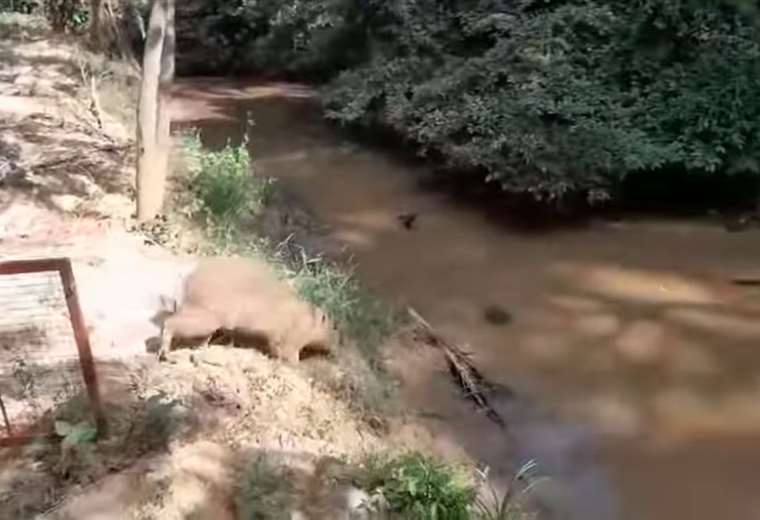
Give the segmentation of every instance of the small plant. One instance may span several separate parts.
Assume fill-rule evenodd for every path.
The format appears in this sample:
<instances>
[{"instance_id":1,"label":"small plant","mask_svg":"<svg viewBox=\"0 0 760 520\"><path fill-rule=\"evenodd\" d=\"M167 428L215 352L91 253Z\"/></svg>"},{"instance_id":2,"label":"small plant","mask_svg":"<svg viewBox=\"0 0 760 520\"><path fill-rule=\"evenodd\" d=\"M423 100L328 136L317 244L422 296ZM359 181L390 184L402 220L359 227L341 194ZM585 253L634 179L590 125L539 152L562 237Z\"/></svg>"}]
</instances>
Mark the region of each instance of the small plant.
<instances>
[{"instance_id":1,"label":"small plant","mask_svg":"<svg viewBox=\"0 0 760 520\"><path fill-rule=\"evenodd\" d=\"M237 222L248 213L260 211L272 198L275 180L251 175L250 157L247 145L249 140L245 138L239 146L234 146L229 143L220 151L206 151L201 146L197 132L185 137L184 147L190 163L191 179L199 207L193 208L204 213L206 217L219 222Z\"/></svg>"},{"instance_id":2,"label":"small plant","mask_svg":"<svg viewBox=\"0 0 760 520\"><path fill-rule=\"evenodd\" d=\"M86 420L75 424L71 424L65 421L59 420L55 422L55 431L57 436L61 437L63 446L73 446L93 443L96 439L98 434L97 428Z\"/></svg>"},{"instance_id":3,"label":"small plant","mask_svg":"<svg viewBox=\"0 0 760 520\"><path fill-rule=\"evenodd\" d=\"M500 495L494 487L488 477L488 470L478 471L478 477L486 493L476 498L475 503L475 519L480 520L532 520L536 517L524 509L521 499L528 494L538 485L547 480L546 477L537 477L533 474L538 465L533 461L528 461L517 473L506 491Z\"/></svg>"},{"instance_id":4,"label":"small plant","mask_svg":"<svg viewBox=\"0 0 760 520\"><path fill-rule=\"evenodd\" d=\"M256 460L244 474L239 493L237 502L240 520L290 520L293 506L293 493L288 480L281 469L277 468L262 455Z\"/></svg>"},{"instance_id":5,"label":"small plant","mask_svg":"<svg viewBox=\"0 0 760 520\"><path fill-rule=\"evenodd\" d=\"M463 473L452 467L418 453L411 453L396 458L386 459L375 456L370 458L365 462L363 471L357 479L357 485L376 496L380 496L388 513L405 519L416 520L470 520L470 507L474 498L474 490Z\"/></svg>"}]
</instances>

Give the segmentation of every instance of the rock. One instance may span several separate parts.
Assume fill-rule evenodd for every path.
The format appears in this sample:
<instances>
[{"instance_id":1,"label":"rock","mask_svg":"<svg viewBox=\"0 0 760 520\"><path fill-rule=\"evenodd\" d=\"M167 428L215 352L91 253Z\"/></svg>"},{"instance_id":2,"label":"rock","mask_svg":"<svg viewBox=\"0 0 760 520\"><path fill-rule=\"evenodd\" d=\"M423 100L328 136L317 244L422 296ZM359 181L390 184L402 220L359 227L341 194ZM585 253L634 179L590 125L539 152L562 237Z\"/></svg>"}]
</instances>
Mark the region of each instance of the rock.
<instances>
[{"instance_id":1,"label":"rock","mask_svg":"<svg viewBox=\"0 0 760 520\"><path fill-rule=\"evenodd\" d=\"M345 501L345 506L348 520L364 520L369 518L369 511L368 506L371 500L370 496L365 492L357 488L350 486L345 489L343 493L343 497Z\"/></svg>"},{"instance_id":2,"label":"rock","mask_svg":"<svg viewBox=\"0 0 760 520\"><path fill-rule=\"evenodd\" d=\"M69 179L72 184L72 187L77 191L84 193L88 197L97 197L103 195L103 191L89 176L82 174L70 174Z\"/></svg>"},{"instance_id":3,"label":"rock","mask_svg":"<svg viewBox=\"0 0 760 520\"><path fill-rule=\"evenodd\" d=\"M484 310L484 319L489 323L493 325L506 325L512 321L512 315L507 310L496 304L487 306Z\"/></svg>"},{"instance_id":4,"label":"rock","mask_svg":"<svg viewBox=\"0 0 760 520\"><path fill-rule=\"evenodd\" d=\"M49 198L55 207L64 212L72 212L78 209L84 200L79 197L72 195L66 194L61 195L53 195Z\"/></svg>"}]
</instances>

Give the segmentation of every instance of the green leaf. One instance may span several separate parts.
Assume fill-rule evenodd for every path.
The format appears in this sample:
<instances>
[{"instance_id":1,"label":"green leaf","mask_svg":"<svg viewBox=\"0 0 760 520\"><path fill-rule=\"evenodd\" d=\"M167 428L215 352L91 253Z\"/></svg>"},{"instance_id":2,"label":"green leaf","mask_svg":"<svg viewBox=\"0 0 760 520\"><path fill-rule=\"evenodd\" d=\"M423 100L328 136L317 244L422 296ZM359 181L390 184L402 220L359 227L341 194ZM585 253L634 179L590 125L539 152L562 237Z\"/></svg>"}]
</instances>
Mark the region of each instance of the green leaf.
<instances>
[{"instance_id":1,"label":"green leaf","mask_svg":"<svg viewBox=\"0 0 760 520\"><path fill-rule=\"evenodd\" d=\"M72 429L72 425L66 421L56 420L54 425L54 429L56 434L61 437L65 437L69 434Z\"/></svg>"},{"instance_id":2,"label":"green leaf","mask_svg":"<svg viewBox=\"0 0 760 520\"><path fill-rule=\"evenodd\" d=\"M92 443L96 440L98 431L96 427L86 421L84 421L70 427L68 433L64 436L63 443L69 445L79 445Z\"/></svg>"}]
</instances>

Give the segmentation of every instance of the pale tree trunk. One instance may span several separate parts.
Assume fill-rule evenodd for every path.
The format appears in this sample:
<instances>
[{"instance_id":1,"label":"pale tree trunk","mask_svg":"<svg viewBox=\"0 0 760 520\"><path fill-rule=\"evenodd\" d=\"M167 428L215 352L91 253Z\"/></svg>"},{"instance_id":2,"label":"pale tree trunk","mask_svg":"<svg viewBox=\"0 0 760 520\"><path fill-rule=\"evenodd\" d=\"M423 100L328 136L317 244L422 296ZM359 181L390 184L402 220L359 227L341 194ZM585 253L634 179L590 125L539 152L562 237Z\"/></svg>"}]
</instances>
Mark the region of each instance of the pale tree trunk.
<instances>
[{"instance_id":1,"label":"pale tree trunk","mask_svg":"<svg viewBox=\"0 0 760 520\"><path fill-rule=\"evenodd\" d=\"M167 48L167 40L173 40L173 27L169 30L170 15L173 22L174 0L153 0L143 60L143 69L138 116L137 132L138 158L136 183L137 191L137 219L141 222L154 218L162 209L168 163L168 148L165 153L160 149L167 146L169 128L168 100L169 92L165 79L173 77L173 67L174 45L172 41L171 49ZM169 62L170 56L172 65L165 75L161 65Z\"/></svg>"},{"instance_id":2,"label":"pale tree trunk","mask_svg":"<svg viewBox=\"0 0 760 520\"><path fill-rule=\"evenodd\" d=\"M159 86L157 132L156 136L158 160L163 177L161 181L161 201L164 197L166 178L169 168L169 156L171 148L171 113L170 109L171 91L175 74L175 47L176 43L175 26L175 0L167 0L167 25L161 59L161 72L159 78Z\"/></svg>"}]
</instances>

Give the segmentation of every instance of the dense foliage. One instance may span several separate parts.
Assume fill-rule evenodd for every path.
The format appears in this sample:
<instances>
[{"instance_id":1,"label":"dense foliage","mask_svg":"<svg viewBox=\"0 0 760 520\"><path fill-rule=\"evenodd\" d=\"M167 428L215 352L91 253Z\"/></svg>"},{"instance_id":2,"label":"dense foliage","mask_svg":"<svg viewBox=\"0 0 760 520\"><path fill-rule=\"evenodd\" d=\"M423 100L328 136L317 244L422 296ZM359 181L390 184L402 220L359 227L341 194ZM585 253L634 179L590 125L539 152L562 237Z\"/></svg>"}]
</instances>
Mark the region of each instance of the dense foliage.
<instances>
[{"instance_id":1,"label":"dense foliage","mask_svg":"<svg viewBox=\"0 0 760 520\"><path fill-rule=\"evenodd\" d=\"M325 99L328 117L345 124L389 128L440 165L500 183L504 189L549 198L572 192L602 199L631 174L701 180L741 174L757 177L760 127L760 42L752 14L755 3L735 0L467 0L446 3L435 0L212 0L205 2L204 30L218 48L223 70L256 70L328 80Z\"/></svg>"},{"instance_id":2,"label":"dense foliage","mask_svg":"<svg viewBox=\"0 0 760 520\"><path fill-rule=\"evenodd\" d=\"M265 72L280 75L292 74L302 78L325 80L346 68L364 61L366 38L359 23L354 23L359 13L351 0L195 0L187 28L195 34L195 41L189 43L190 52L200 51L204 56L204 63L198 64L202 69L204 65L228 72Z\"/></svg>"}]
</instances>

